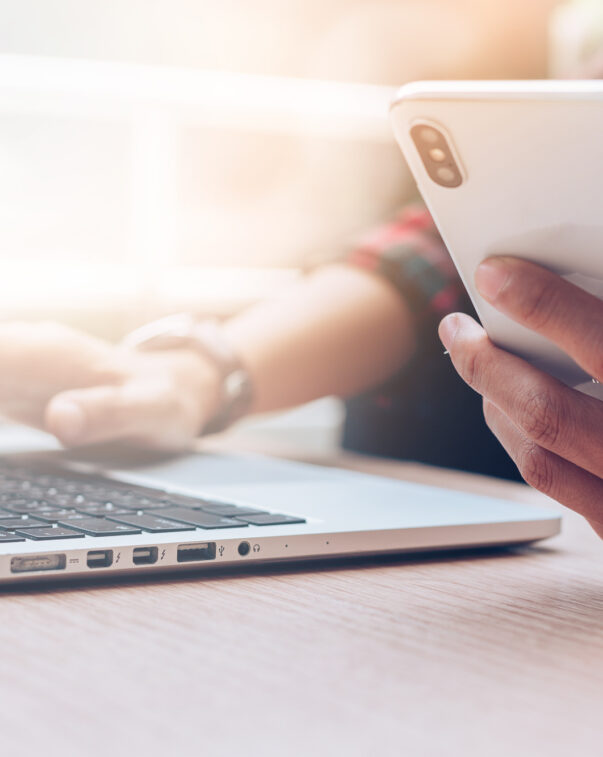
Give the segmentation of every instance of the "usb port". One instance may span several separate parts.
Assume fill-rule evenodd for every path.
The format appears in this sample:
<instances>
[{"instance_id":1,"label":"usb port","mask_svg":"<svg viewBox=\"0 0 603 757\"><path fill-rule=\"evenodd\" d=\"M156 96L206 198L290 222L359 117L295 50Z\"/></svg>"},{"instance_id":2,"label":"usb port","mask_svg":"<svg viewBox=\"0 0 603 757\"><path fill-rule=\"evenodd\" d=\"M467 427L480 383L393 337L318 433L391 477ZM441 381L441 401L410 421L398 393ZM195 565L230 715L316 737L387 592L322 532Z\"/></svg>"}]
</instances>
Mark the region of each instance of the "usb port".
<instances>
[{"instance_id":1,"label":"usb port","mask_svg":"<svg viewBox=\"0 0 603 757\"><path fill-rule=\"evenodd\" d=\"M136 565L148 565L156 563L158 558L158 547L139 547L133 549L133 563Z\"/></svg>"},{"instance_id":2,"label":"usb port","mask_svg":"<svg viewBox=\"0 0 603 757\"><path fill-rule=\"evenodd\" d=\"M206 542L204 543L195 543L184 545L179 545L177 551L177 562L188 562L212 560L215 559L216 553L216 542Z\"/></svg>"},{"instance_id":3,"label":"usb port","mask_svg":"<svg viewBox=\"0 0 603 757\"><path fill-rule=\"evenodd\" d=\"M96 550L87 552L87 566L90 568L102 568L111 566L113 562L113 550Z\"/></svg>"}]
</instances>

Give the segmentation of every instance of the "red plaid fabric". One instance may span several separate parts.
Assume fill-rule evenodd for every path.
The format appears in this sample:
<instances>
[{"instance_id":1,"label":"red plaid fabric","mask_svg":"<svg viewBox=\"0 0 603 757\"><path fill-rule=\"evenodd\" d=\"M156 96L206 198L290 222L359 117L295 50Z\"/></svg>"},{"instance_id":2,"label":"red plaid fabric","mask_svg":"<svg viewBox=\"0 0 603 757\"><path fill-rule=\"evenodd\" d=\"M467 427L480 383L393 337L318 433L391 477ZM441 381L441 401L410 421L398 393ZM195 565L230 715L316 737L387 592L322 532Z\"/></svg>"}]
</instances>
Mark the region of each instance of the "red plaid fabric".
<instances>
[{"instance_id":1,"label":"red plaid fabric","mask_svg":"<svg viewBox=\"0 0 603 757\"><path fill-rule=\"evenodd\" d=\"M466 293L445 245L438 232L428 211L421 206L411 206L400 212L395 219L371 232L361 239L348 257L348 262L384 276L398 289L420 321L429 321L432 325L434 318L439 319L448 313L466 307Z\"/></svg>"},{"instance_id":2,"label":"red plaid fabric","mask_svg":"<svg viewBox=\"0 0 603 757\"><path fill-rule=\"evenodd\" d=\"M473 307L443 242L428 212L422 207L414 206L404 210L390 222L362 238L347 258L350 263L384 276L400 293L415 315L416 350L402 370L384 384L348 401L343 437L344 448L367 454L410 460L512 479L521 480L516 467L487 427L483 419L481 398L458 377L438 337L437 326L442 317L452 311L462 311L475 316Z\"/></svg>"}]
</instances>

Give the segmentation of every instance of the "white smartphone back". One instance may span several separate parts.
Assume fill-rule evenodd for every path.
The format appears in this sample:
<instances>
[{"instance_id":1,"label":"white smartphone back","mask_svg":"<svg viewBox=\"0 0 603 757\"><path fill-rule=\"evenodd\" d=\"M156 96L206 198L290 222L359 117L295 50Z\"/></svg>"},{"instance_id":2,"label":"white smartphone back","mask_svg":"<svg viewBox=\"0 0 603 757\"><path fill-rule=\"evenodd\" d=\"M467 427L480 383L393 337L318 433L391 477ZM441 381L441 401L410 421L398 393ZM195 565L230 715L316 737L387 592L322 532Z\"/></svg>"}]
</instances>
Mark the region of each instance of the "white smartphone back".
<instances>
[{"instance_id":1,"label":"white smartphone back","mask_svg":"<svg viewBox=\"0 0 603 757\"><path fill-rule=\"evenodd\" d=\"M391 109L394 132L424 199L458 269L483 324L493 341L567 383L603 399L603 385L598 385L552 343L505 317L479 296L474 284L474 270L483 259L500 253L522 257L557 272L598 297L603 298L603 82L427 82L403 86ZM429 171L418 149L417 126L432 126L444 136L461 175L445 187L433 180L433 165Z\"/></svg>"}]
</instances>

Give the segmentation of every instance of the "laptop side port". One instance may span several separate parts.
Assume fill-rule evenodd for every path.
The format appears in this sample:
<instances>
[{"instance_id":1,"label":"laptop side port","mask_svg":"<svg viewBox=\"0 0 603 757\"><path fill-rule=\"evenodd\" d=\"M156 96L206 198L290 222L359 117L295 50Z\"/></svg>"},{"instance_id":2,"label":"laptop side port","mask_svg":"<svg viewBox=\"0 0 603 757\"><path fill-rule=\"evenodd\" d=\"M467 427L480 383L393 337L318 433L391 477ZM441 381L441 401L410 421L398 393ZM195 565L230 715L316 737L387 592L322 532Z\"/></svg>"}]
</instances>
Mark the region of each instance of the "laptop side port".
<instances>
[{"instance_id":1,"label":"laptop side port","mask_svg":"<svg viewBox=\"0 0 603 757\"><path fill-rule=\"evenodd\" d=\"M66 565L66 554L39 554L41 555L15 556L11 558L10 568L12 573L19 573L40 571L61 570L65 569Z\"/></svg>"},{"instance_id":2,"label":"laptop side port","mask_svg":"<svg viewBox=\"0 0 603 757\"><path fill-rule=\"evenodd\" d=\"M113 550L94 550L87 553L87 566L92 569L99 568L110 567L113 562Z\"/></svg>"},{"instance_id":3,"label":"laptop side port","mask_svg":"<svg viewBox=\"0 0 603 757\"><path fill-rule=\"evenodd\" d=\"M132 557L134 565L146 565L155 564L158 559L158 548L153 546L154 547L140 547L134 548Z\"/></svg>"},{"instance_id":4,"label":"laptop side port","mask_svg":"<svg viewBox=\"0 0 603 757\"><path fill-rule=\"evenodd\" d=\"M216 555L216 542L205 542L203 543L195 543L179 545L177 551L177 562L191 562L211 560L215 559Z\"/></svg>"}]
</instances>

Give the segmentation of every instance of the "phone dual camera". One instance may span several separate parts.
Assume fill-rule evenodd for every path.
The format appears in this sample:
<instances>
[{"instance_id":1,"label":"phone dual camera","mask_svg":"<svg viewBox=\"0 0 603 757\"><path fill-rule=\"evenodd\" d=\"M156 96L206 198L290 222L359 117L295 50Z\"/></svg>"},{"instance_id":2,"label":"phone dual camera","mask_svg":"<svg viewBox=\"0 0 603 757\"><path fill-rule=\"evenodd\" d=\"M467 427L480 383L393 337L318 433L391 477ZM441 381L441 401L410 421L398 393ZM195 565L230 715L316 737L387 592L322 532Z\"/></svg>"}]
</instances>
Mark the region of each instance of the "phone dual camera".
<instances>
[{"instance_id":1,"label":"phone dual camera","mask_svg":"<svg viewBox=\"0 0 603 757\"><path fill-rule=\"evenodd\" d=\"M461 185L464 180L447 138L439 128L430 123L421 123L411 126L410 134L423 162L428 174L433 181L446 188L455 188Z\"/></svg>"}]
</instances>

